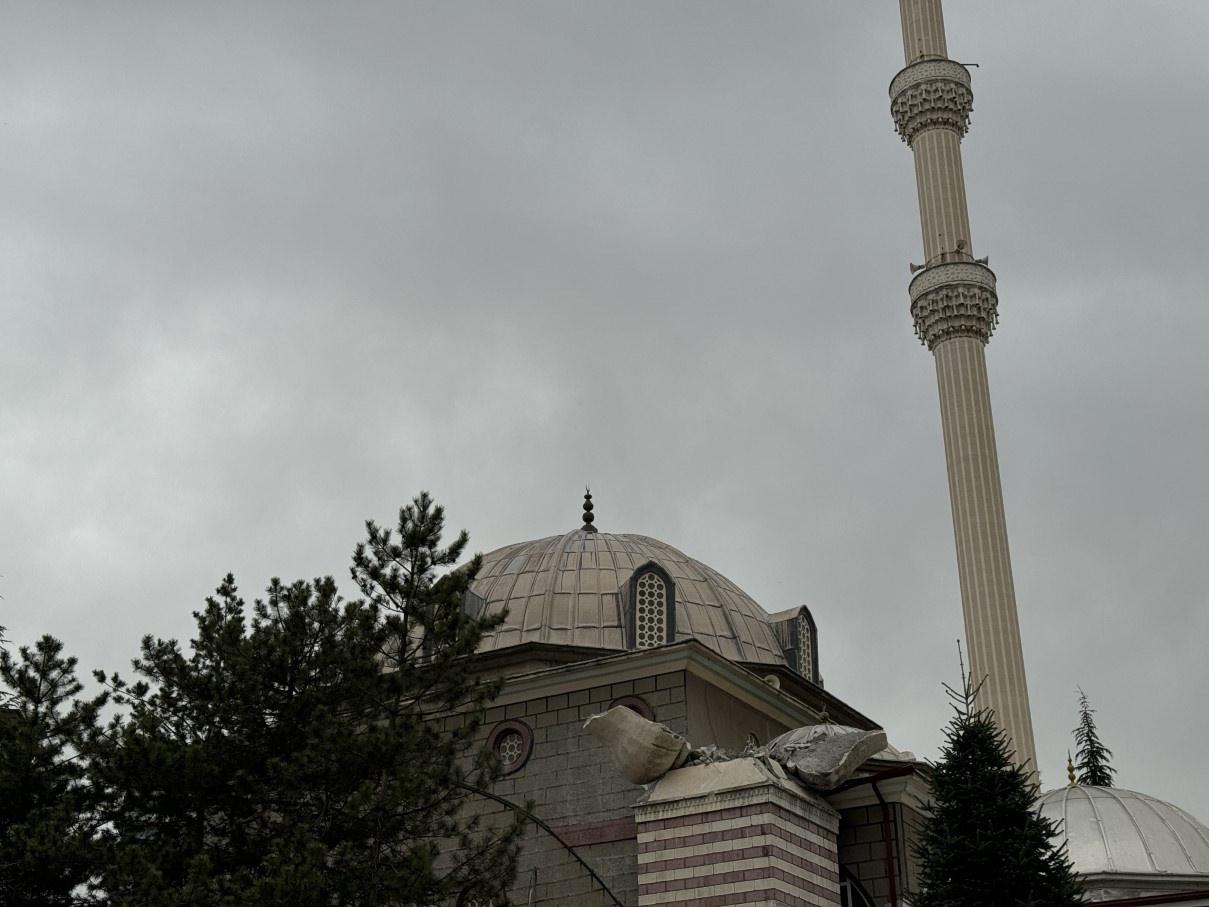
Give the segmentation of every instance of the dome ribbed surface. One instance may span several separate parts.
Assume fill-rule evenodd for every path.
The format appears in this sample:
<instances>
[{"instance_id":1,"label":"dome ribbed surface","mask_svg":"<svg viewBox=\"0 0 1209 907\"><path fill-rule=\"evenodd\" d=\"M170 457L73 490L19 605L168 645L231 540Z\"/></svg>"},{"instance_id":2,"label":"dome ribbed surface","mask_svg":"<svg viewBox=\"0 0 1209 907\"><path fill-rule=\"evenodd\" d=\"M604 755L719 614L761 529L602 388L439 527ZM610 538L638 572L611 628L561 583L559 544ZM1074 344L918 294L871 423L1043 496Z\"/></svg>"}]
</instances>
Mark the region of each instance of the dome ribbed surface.
<instances>
[{"instance_id":1,"label":"dome ribbed surface","mask_svg":"<svg viewBox=\"0 0 1209 907\"><path fill-rule=\"evenodd\" d=\"M1204 874L1209 882L1209 829L1187 813L1172 804L1130 790L1075 785L1046 793L1037 801L1040 815L1062 823L1056 842L1067 841L1069 854L1077 872L1084 875L1098 873L1177 874Z\"/></svg>"},{"instance_id":2,"label":"dome ribbed surface","mask_svg":"<svg viewBox=\"0 0 1209 907\"><path fill-rule=\"evenodd\" d=\"M488 614L508 609L504 624L484 638L480 651L536 642L625 650L621 590L637 569L653 561L671 576L675 585L675 640L695 638L730 660L785 665L785 659L763 609L733 583L719 573L664 542L642 535L604 533L580 529L566 534L510 545L487 554L471 591L486 603Z\"/></svg>"}]
</instances>

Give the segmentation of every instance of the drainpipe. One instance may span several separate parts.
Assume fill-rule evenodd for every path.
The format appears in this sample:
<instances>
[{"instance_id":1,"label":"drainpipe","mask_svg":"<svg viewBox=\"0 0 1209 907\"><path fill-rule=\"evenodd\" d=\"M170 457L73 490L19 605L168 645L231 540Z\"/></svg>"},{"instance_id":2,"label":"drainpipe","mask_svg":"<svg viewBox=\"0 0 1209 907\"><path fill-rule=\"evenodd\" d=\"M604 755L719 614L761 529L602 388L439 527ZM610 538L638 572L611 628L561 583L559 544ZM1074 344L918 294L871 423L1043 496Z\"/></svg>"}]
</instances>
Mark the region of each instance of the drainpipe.
<instances>
[{"instance_id":1,"label":"drainpipe","mask_svg":"<svg viewBox=\"0 0 1209 907\"><path fill-rule=\"evenodd\" d=\"M850 779L837 787L833 793L836 793L866 784L870 784L882 809L882 831L885 868L889 884L892 907L898 907L897 876L891 834L891 826L889 806L878 787L879 781L915 774L916 766L909 764L874 773L874 774Z\"/></svg>"},{"instance_id":2,"label":"drainpipe","mask_svg":"<svg viewBox=\"0 0 1209 907\"><path fill-rule=\"evenodd\" d=\"M898 907L897 876L897 870L892 843L890 809L879 788L876 777L870 780L872 789L881 807L882 815L882 833L884 849L884 859L890 894L890 900L892 907Z\"/></svg>"}]
</instances>

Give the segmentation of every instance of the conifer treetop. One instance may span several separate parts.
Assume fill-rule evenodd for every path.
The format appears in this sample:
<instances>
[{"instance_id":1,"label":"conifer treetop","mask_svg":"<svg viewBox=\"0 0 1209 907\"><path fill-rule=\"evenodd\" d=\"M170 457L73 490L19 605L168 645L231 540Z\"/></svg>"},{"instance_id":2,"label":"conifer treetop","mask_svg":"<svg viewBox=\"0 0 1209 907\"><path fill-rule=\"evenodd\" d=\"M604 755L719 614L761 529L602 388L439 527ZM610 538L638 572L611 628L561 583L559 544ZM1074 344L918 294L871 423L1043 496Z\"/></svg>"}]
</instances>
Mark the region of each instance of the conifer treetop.
<instances>
[{"instance_id":1,"label":"conifer treetop","mask_svg":"<svg viewBox=\"0 0 1209 907\"><path fill-rule=\"evenodd\" d=\"M1115 771L1110 764L1112 753L1099 739L1096 725L1093 717L1096 710L1091 707L1087 695L1081 688L1077 688L1079 703L1080 720L1079 725L1073 732L1077 747L1076 751L1077 783L1081 785L1103 787L1113 787Z\"/></svg>"},{"instance_id":2,"label":"conifer treetop","mask_svg":"<svg viewBox=\"0 0 1209 907\"><path fill-rule=\"evenodd\" d=\"M940 760L933 765L932 797L927 806L915 853L919 861L918 890L911 900L918 907L1011 907L1026 904L1072 907L1081 903L1081 887L1064 849L1051 844L1056 832L1054 824L1037 813L1035 806L1037 791L1031 767L1015 765L1006 736L991 711L978 705L978 688L964 672L961 690L944 685L955 712L946 730Z\"/></svg>"}]
</instances>

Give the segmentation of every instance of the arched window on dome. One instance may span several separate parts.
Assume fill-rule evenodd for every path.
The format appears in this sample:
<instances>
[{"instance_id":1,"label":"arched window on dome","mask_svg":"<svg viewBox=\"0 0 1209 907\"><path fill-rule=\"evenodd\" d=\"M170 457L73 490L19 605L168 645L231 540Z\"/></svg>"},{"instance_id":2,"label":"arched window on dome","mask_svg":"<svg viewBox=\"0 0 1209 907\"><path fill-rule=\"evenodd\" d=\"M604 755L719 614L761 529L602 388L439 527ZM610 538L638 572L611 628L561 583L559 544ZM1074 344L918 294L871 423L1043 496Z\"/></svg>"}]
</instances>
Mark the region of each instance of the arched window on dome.
<instances>
[{"instance_id":1,"label":"arched window on dome","mask_svg":"<svg viewBox=\"0 0 1209 907\"><path fill-rule=\"evenodd\" d=\"M774 633L781 644L785 658L790 667L806 679L821 687L823 684L819 669L819 645L817 627L809 609L804 606L773 614L770 619Z\"/></svg>"},{"instance_id":2,"label":"arched window on dome","mask_svg":"<svg viewBox=\"0 0 1209 907\"><path fill-rule=\"evenodd\" d=\"M667 644L675 640L675 585L668 573L656 564L650 562L634 572L629 582L627 615L629 624L627 636L630 648L637 649L653 648Z\"/></svg>"},{"instance_id":3,"label":"arched window on dome","mask_svg":"<svg viewBox=\"0 0 1209 907\"><path fill-rule=\"evenodd\" d=\"M636 586L635 612L636 648L651 648L667 644L667 586L663 578L653 571L649 571L638 578Z\"/></svg>"},{"instance_id":4,"label":"arched window on dome","mask_svg":"<svg viewBox=\"0 0 1209 907\"><path fill-rule=\"evenodd\" d=\"M817 636L813 620L807 609L803 608L798 617L798 636L797 640L798 670L800 674L810 680L817 682Z\"/></svg>"}]
</instances>

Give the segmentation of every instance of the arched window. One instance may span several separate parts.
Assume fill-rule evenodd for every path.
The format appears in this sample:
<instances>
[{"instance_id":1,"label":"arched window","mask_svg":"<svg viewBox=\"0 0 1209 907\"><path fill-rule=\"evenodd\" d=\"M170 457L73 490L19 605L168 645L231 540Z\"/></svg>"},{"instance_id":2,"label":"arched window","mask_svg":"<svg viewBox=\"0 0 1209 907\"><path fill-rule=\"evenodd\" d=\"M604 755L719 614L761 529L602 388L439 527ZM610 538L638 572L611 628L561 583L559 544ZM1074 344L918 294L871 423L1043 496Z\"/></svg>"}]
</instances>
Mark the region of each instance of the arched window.
<instances>
[{"instance_id":1,"label":"arched window","mask_svg":"<svg viewBox=\"0 0 1209 907\"><path fill-rule=\"evenodd\" d=\"M823 685L819 669L819 644L817 626L807 606L801 606L798 610L792 625L791 637L792 649L788 656L792 666L806 679L819 686Z\"/></svg>"},{"instance_id":2,"label":"arched window","mask_svg":"<svg viewBox=\"0 0 1209 907\"><path fill-rule=\"evenodd\" d=\"M676 587L671 575L655 561L650 561L634 570L621 590L625 604L624 623L627 648L632 649L654 648L673 643L676 638Z\"/></svg>"},{"instance_id":3,"label":"arched window","mask_svg":"<svg viewBox=\"0 0 1209 907\"><path fill-rule=\"evenodd\" d=\"M636 583L635 608L635 647L640 649L657 647L668 643L668 602L667 585L662 577L654 571L647 571L639 576Z\"/></svg>"},{"instance_id":4,"label":"arched window","mask_svg":"<svg viewBox=\"0 0 1209 907\"><path fill-rule=\"evenodd\" d=\"M823 683L819 669L819 642L817 626L808 608L804 605L771 615L770 622L788 665L805 679L821 687Z\"/></svg>"},{"instance_id":5,"label":"arched window","mask_svg":"<svg viewBox=\"0 0 1209 907\"><path fill-rule=\"evenodd\" d=\"M812 622L808 613L804 612L798 616L799 627L798 632L798 670L801 675L813 681L816 677L814 652L815 640Z\"/></svg>"}]
</instances>

